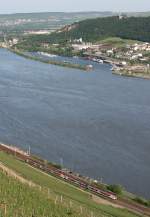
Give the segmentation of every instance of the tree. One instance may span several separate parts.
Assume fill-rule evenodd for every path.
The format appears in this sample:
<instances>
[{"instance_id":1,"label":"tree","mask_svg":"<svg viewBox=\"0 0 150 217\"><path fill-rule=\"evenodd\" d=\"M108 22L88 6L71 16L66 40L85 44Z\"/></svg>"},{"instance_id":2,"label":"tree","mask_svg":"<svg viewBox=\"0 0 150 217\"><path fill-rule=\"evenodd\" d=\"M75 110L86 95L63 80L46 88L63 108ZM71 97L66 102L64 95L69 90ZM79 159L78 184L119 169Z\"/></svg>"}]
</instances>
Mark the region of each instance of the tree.
<instances>
[{"instance_id":1,"label":"tree","mask_svg":"<svg viewBox=\"0 0 150 217\"><path fill-rule=\"evenodd\" d=\"M119 195L122 194L123 188L121 185L110 185L106 187L108 188L107 189Z\"/></svg>"}]
</instances>

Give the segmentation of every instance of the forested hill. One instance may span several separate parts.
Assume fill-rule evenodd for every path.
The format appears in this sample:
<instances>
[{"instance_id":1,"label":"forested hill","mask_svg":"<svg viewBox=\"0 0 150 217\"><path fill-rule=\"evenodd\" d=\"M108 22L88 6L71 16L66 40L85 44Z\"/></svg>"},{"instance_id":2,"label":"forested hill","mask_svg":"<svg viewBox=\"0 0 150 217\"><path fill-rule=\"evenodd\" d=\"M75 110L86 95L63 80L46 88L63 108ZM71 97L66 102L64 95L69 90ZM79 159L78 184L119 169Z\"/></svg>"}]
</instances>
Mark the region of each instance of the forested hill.
<instances>
[{"instance_id":1,"label":"forested hill","mask_svg":"<svg viewBox=\"0 0 150 217\"><path fill-rule=\"evenodd\" d=\"M42 40L46 41L44 42L57 43L61 42L68 40L78 39L82 37L84 41L89 42L93 42L108 37L118 37L126 39L131 39L150 42L150 17L125 17L120 19L118 16L114 16L116 17L110 17L91 19L85 20L66 27L57 32L54 33L48 36L40 36L38 39L38 43Z\"/></svg>"}]
</instances>

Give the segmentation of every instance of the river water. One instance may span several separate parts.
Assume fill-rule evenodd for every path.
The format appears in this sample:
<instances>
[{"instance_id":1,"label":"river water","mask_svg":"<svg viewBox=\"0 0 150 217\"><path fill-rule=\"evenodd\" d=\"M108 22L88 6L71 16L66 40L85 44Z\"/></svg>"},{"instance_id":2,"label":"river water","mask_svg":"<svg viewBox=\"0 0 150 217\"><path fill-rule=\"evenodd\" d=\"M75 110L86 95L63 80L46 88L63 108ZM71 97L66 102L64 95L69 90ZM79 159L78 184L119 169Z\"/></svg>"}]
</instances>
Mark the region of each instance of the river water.
<instances>
[{"instance_id":1,"label":"river water","mask_svg":"<svg viewBox=\"0 0 150 217\"><path fill-rule=\"evenodd\" d=\"M142 79L130 78L116 76L111 73L109 65L94 64L94 70L90 72L56 66L25 59L0 48L0 141L9 144L15 144L19 147L26 149L31 145L31 152L39 155L57 163L63 162L64 166L80 173L94 178L101 179L107 183L119 183L126 187L131 192L150 198L150 81Z\"/></svg>"}]
</instances>

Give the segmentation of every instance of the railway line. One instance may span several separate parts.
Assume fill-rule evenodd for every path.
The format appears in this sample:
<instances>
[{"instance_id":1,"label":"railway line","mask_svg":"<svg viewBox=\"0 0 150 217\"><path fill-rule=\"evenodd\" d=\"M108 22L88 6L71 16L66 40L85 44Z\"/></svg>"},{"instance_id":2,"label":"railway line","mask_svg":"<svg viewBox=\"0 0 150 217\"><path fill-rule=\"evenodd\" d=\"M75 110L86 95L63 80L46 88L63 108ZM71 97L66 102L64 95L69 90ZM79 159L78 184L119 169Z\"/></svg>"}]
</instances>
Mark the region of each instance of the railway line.
<instances>
[{"instance_id":1,"label":"railway line","mask_svg":"<svg viewBox=\"0 0 150 217\"><path fill-rule=\"evenodd\" d=\"M57 168L52 165L48 164L46 164L44 160L36 158L28 153L19 149L16 147L3 144L0 143L0 151L13 155L18 159L37 169L38 169L46 173L54 176L80 188L81 189L89 191L91 193L104 198L113 202L114 203L119 205L144 216L150 216L150 209L143 206L134 202L132 202L127 199L118 198L116 194L112 192L100 189L93 184L91 184L83 179L75 175Z\"/></svg>"}]
</instances>

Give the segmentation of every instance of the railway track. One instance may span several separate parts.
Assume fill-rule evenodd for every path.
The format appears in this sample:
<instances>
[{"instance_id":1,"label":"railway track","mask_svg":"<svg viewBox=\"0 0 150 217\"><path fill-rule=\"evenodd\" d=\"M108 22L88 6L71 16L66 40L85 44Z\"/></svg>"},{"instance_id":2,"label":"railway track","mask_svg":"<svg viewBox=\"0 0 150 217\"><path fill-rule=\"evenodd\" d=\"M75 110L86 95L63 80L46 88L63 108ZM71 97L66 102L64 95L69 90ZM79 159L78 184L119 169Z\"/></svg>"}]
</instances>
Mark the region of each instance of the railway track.
<instances>
[{"instance_id":1,"label":"railway track","mask_svg":"<svg viewBox=\"0 0 150 217\"><path fill-rule=\"evenodd\" d=\"M132 211L143 216L150 216L150 209L146 207L131 201L127 199L117 198L117 195L112 192L106 191L105 191L90 184L86 181L74 175L67 172L65 172L51 165L47 164L45 164L45 161L41 159L38 159L33 156L28 154L28 153L21 150L16 147L10 146L4 144L0 144L0 151L13 155L18 159L24 162L37 169L41 170L46 173L54 176L72 184L84 190L88 190L91 193L108 200L114 203L115 204L119 205Z\"/></svg>"}]
</instances>

